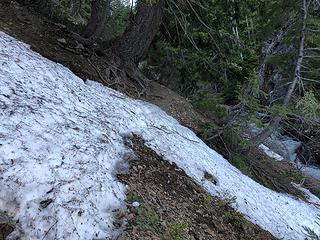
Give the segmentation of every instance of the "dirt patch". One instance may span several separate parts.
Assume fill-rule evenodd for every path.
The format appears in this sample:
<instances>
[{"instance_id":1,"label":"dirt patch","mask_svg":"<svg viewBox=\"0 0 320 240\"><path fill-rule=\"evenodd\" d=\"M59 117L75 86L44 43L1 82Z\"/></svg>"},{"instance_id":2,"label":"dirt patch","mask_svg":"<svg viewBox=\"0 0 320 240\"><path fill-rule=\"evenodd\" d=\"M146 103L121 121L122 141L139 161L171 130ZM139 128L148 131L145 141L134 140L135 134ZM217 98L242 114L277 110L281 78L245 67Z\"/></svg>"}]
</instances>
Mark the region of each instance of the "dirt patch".
<instances>
[{"instance_id":1,"label":"dirt patch","mask_svg":"<svg viewBox=\"0 0 320 240\"><path fill-rule=\"evenodd\" d=\"M0 211L0 240L5 240L9 234L13 232L15 227L13 222L6 213Z\"/></svg>"},{"instance_id":2,"label":"dirt patch","mask_svg":"<svg viewBox=\"0 0 320 240\"><path fill-rule=\"evenodd\" d=\"M69 68L80 77L84 79L97 79L100 77L93 70L86 57L90 54L84 50L82 52L71 49L68 50L68 43L69 39L66 31L66 27L62 25L54 23L53 22L22 6L15 2L11 2L11 4L0 3L0 30L5 32L14 37L30 45L32 49L49 59L62 64ZM65 39L66 44L59 42L58 39Z\"/></svg>"},{"instance_id":3,"label":"dirt patch","mask_svg":"<svg viewBox=\"0 0 320 240\"><path fill-rule=\"evenodd\" d=\"M188 100L171 90L163 86L156 82L152 81L148 89L148 94L143 99L158 106L170 115L176 119L183 125L189 128L195 132L200 132L199 126L207 123L208 124L212 122L212 121L205 117L200 114Z\"/></svg>"},{"instance_id":4,"label":"dirt patch","mask_svg":"<svg viewBox=\"0 0 320 240\"><path fill-rule=\"evenodd\" d=\"M145 146L143 141L137 137L127 142L139 158L131 162L129 173L117 175L119 179L128 186L127 201L128 205L131 210L127 217L128 225L120 239L191 239L223 239L227 240L231 239L235 240L244 239L274 239L270 234L249 222L239 213L230 208L227 203L211 196L194 182L180 169L159 157L156 153ZM206 176L210 178L213 176Z\"/></svg>"}]
</instances>

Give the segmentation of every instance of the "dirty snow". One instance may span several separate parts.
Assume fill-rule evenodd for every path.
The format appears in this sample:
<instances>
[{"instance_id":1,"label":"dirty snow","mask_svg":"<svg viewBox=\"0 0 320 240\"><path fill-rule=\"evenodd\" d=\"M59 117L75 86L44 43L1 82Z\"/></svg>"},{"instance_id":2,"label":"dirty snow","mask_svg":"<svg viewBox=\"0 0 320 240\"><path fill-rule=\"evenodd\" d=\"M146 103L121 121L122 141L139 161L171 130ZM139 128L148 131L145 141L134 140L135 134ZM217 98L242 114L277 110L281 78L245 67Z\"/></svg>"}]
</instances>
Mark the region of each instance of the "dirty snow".
<instances>
[{"instance_id":1,"label":"dirty snow","mask_svg":"<svg viewBox=\"0 0 320 240\"><path fill-rule=\"evenodd\" d=\"M263 150L264 153L271 158L275 159L277 161L281 161L285 159L280 155L271 150L270 148L263 144L260 144L259 147L262 151Z\"/></svg>"},{"instance_id":2,"label":"dirty snow","mask_svg":"<svg viewBox=\"0 0 320 240\"><path fill-rule=\"evenodd\" d=\"M297 157L297 153L296 153L298 149L301 145L302 143L293 139L293 138L283 135L276 131L274 131L265 141L265 143L259 146L267 155L272 153L270 152L276 152L285 159L289 160L294 162L295 161ZM251 133L248 135L256 135L262 132L264 128L260 128L256 126L257 125L251 123L248 127ZM269 156L273 158L275 156Z\"/></svg>"},{"instance_id":3,"label":"dirty snow","mask_svg":"<svg viewBox=\"0 0 320 240\"><path fill-rule=\"evenodd\" d=\"M20 228L14 232L21 235L23 239L72 239L115 238L119 232L112 226L114 210L122 207L125 196L125 188L113 175L117 165L125 160L130 151L124 145L123 137L135 133L145 138L146 144L167 160L175 163L213 195L222 197L235 196L236 202L233 207L245 214L248 219L269 231L276 237L286 239L304 239L303 226L307 226L320 235L320 226L316 224L316 218L320 211L316 206L270 190L253 181L228 163L223 157L207 146L191 131L184 127L157 107L141 101L134 100L92 81L84 82L60 64L54 63L31 51L28 46L0 32L0 194L0 210L5 211L16 220L19 220ZM213 175L217 181L217 186L203 177L205 171Z\"/></svg>"},{"instance_id":4,"label":"dirty snow","mask_svg":"<svg viewBox=\"0 0 320 240\"><path fill-rule=\"evenodd\" d=\"M313 203L319 206L320 206L320 199L309 191L308 189L303 188L300 184L292 183L292 184L295 188L299 190L303 193L304 193L305 196L307 201L311 203Z\"/></svg>"},{"instance_id":5,"label":"dirty snow","mask_svg":"<svg viewBox=\"0 0 320 240\"><path fill-rule=\"evenodd\" d=\"M301 171L310 176L320 181L320 168L316 166L306 165L301 165Z\"/></svg>"}]
</instances>

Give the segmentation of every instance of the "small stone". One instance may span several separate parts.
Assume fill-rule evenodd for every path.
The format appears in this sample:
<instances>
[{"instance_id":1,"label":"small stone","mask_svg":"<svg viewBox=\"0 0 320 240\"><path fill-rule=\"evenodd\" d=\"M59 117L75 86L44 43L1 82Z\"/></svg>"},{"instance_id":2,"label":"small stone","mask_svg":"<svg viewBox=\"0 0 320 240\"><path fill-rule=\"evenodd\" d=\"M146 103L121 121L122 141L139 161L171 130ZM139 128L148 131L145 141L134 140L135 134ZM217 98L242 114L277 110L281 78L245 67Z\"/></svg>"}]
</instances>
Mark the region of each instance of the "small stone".
<instances>
[{"instance_id":1,"label":"small stone","mask_svg":"<svg viewBox=\"0 0 320 240\"><path fill-rule=\"evenodd\" d=\"M206 230L209 229L209 228L207 224L201 224L201 227Z\"/></svg>"},{"instance_id":2,"label":"small stone","mask_svg":"<svg viewBox=\"0 0 320 240\"><path fill-rule=\"evenodd\" d=\"M132 205L134 208L138 208L140 205L140 203L138 202L133 202Z\"/></svg>"},{"instance_id":3,"label":"small stone","mask_svg":"<svg viewBox=\"0 0 320 240\"><path fill-rule=\"evenodd\" d=\"M135 215L133 214L129 214L127 218L128 221L130 221L134 219Z\"/></svg>"},{"instance_id":4,"label":"small stone","mask_svg":"<svg viewBox=\"0 0 320 240\"><path fill-rule=\"evenodd\" d=\"M84 48L83 44L79 43L78 43L76 47L76 49L78 49L83 50Z\"/></svg>"},{"instance_id":5,"label":"small stone","mask_svg":"<svg viewBox=\"0 0 320 240\"><path fill-rule=\"evenodd\" d=\"M64 38L60 38L56 40L58 41L58 42L63 44L67 44L67 42Z\"/></svg>"},{"instance_id":6,"label":"small stone","mask_svg":"<svg viewBox=\"0 0 320 240\"><path fill-rule=\"evenodd\" d=\"M217 181L213 175L207 172L204 172L204 178L209 181L216 185L217 185Z\"/></svg>"},{"instance_id":7,"label":"small stone","mask_svg":"<svg viewBox=\"0 0 320 240\"><path fill-rule=\"evenodd\" d=\"M43 208L45 208L50 205L53 201L53 199L47 199L45 200L44 200L40 202L40 206Z\"/></svg>"}]
</instances>

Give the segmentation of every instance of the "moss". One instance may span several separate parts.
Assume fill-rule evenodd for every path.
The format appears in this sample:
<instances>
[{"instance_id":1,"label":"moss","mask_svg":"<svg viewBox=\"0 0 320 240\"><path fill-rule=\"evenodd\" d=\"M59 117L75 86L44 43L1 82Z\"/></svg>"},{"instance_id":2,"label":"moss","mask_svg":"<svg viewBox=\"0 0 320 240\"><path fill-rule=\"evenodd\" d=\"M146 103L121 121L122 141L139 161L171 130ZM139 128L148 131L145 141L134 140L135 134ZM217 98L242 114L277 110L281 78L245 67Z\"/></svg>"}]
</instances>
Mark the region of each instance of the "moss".
<instances>
[{"instance_id":1,"label":"moss","mask_svg":"<svg viewBox=\"0 0 320 240\"><path fill-rule=\"evenodd\" d=\"M136 222L140 230L144 231L149 230L157 233L158 231L159 233L160 223L158 214L152 211L145 208L144 205L141 205L138 209L134 210L136 211Z\"/></svg>"},{"instance_id":2,"label":"moss","mask_svg":"<svg viewBox=\"0 0 320 240\"><path fill-rule=\"evenodd\" d=\"M144 203L144 202L143 198L139 195L133 192L129 192L131 193L127 193L126 200L126 202L131 203L135 202L139 202L140 204Z\"/></svg>"},{"instance_id":3,"label":"moss","mask_svg":"<svg viewBox=\"0 0 320 240\"><path fill-rule=\"evenodd\" d=\"M169 224L165 235L162 239L165 240L179 240L190 239L189 235L188 237L188 232L189 226L187 222L185 221L181 221L183 222L173 223Z\"/></svg>"},{"instance_id":4,"label":"moss","mask_svg":"<svg viewBox=\"0 0 320 240\"><path fill-rule=\"evenodd\" d=\"M126 202L131 203L135 202L139 202L141 206L134 210L134 211L136 215L136 222L141 231L150 230L156 232L158 232L160 224L159 218L158 214L152 211L147 209L144 205L144 198L139 195L133 192L129 192L126 198Z\"/></svg>"},{"instance_id":5,"label":"moss","mask_svg":"<svg viewBox=\"0 0 320 240\"><path fill-rule=\"evenodd\" d=\"M205 195L207 196L203 196L205 197L201 199L201 204L207 208L211 208L212 206L213 201L213 197L209 195Z\"/></svg>"},{"instance_id":6,"label":"moss","mask_svg":"<svg viewBox=\"0 0 320 240\"><path fill-rule=\"evenodd\" d=\"M234 211L226 211L223 217L228 221L235 223L237 225L245 231L249 230L251 227L250 225L244 217L244 215L242 213Z\"/></svg>"},{"instance_id":7,"label":"moss","mask_svg":"<svg viewBox=\"0 0 320 240\"><path fill-rule=\"evenodd\" d=\"M223 197L223 199L216 199L215 204L218 208L225 209L227 209L231 207L231 205L235 203L236 201L236 197L234 196L228 195L230 194L225 194Z\"/></svg>"}]
</instances>

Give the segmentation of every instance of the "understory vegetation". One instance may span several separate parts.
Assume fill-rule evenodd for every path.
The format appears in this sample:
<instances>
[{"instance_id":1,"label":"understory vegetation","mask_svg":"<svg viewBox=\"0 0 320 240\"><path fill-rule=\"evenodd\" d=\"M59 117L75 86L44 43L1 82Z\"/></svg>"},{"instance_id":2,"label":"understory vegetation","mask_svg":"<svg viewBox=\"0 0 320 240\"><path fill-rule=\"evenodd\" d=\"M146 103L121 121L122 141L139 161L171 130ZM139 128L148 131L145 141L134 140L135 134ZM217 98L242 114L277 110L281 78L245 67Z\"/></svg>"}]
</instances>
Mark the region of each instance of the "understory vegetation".
<instances>
[{"instance_id":1,"label":"understory vegetation","mask_svg":"<svg viewBox=\"0 0 320 240\"><path fill-rule=\"evenodd\" d=\"M320 163L320 131L320 81L320 33L320 3L316 0L286 0L246 1L230 0L226 1L156 0L125 1L119 0L58 0L42 1L19 0L24 4L40 10L49 17L66 25L70 34L78 43L93 50L93 54L106 56L109 67L98 74L101 78L112 82L108 85L117 89L124 79L134 82L139 96L147 93L149 79L157 81L184 96L189 101L212 122L199 125L199 135L210 145L218 150L235 166L250 176L255 175L251 163L247 161L248 150L261 145L274 131L289 136L303 143L299 153L299 158L304 164ZM261 129L257 132L252 133L252 128Z\"/></svg>"},{"instance_id":2,"label":"understory vegetation","mask_svg":"<svg viewBox=\"0 0 320 240\"><path fill-rule=\"evenodd\" d=\"M119 0L62 0L38 1L20 0L23 4L39 10L56 21L66 24L70 35L80 44L94 52L90 53L104 56L109 66L99 73L100 79L108 81L108 86L121 90L125 89L125 79L135 83L138 96L148 94L148 80L154 80L170 88L183 96L210 121L206 123L198 123L198 134L206 143L220 152L236 167L249 176L269 187L278 191L285 191L294 187L290 186L293 178L298 183L303 182L291 168L276 166L282 176L291 174L291 178L279 184L271 180L263 181L259 176L262 168L267 176L275 170L263 164L268 161L260 161L260 153L254 154L257 161L247 159L253 156L252 150L264 142L274 131L302 142L298 155L303 164L320 163L320 131L320 84L319 80L320 72L320 28L320 2L315 0L280 1L276 0L258 1L252 0L246 1L230 0L226 1L158 0L123 1ZM312 192L319 192L316 186Z\"/></svg>"},{"instance_id":3,"label":"understory vegetation","mask_svg":"<svg viewBox=\"0 0 320 240\"><path fill-rule=\"evenodd\" d=\"M245 148L262 143L274 130L290 135L303 142L307 148L308 156L305 162L317 162L319 158L319 139L315 136L318 132L320 115L319 92L320 41L319 34L320 17L319 2L315 0L281 1L274 0L260 1L240 1L236 0L220 1L199 1L185 0L160 2L153 0L130 1L112 0L64 0L38 1L20 0L25 4L41 9L44 13L67 24L72 30L79 33L77 40L83 40L84 44L92 46L98 44L100 50L111 49L114 56L116 51L136 52L130 44L140 37L133 25L144 24L147 39L136 55L128 56L120 56L121 60L129 58L139 67L135 69L128 63L109 62L114 67L125 68L123 73L116 72L111 67L105 77L119 81L118 77L128 76L135 81L143 88L147 85L147 79L158 81L184 96L203 112L215 120L215 127L202 125L204 138L212 141L223 133L228 139L230 133L224 131L231 128L243 140L243 132L238 129L247 128L249 122L265 130L257 136L253 136ZM152 19L147 24L147 14L154 14L157 10L159 17ZM93 10L98 6L105 8L102 14ZM88 34L90 26L92 31Z\"/></svg>"}]
</instances>

